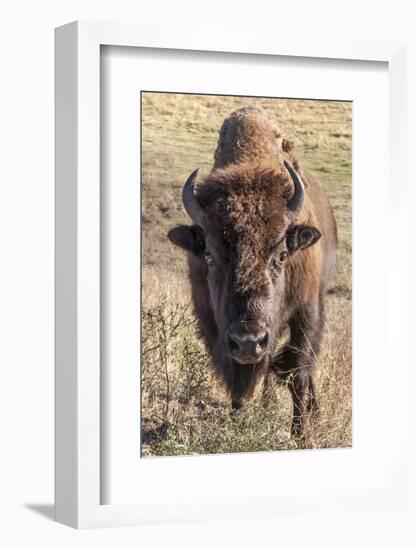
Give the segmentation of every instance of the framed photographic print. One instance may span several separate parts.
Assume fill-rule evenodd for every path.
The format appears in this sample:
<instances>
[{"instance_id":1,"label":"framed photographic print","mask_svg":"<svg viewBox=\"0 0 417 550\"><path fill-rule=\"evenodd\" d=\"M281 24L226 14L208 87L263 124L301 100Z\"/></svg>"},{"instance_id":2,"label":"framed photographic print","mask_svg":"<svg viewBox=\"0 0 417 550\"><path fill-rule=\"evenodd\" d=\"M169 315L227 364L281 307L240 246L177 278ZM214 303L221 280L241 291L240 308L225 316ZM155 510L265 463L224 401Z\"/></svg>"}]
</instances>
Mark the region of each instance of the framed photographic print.
<instances>
[{"instance_id":1,"label":"framed photographic print","mask_svg":"<svg viewBox=\"0 0 417 550\"><path fill-rule=\"evenodd\" d=\"M395 293L399 276L405 278L405 249L398 244L404 227L400 210L388 210L401 194L405 113L401 108L405 75L404 44L385 42L327 44L225 34L216 39L202 28L184 37L168 30L104 23L72 23L56 30L56 520L77 527L262 516L294 512L401 505L405 498L404 407L393 406L388 365L396 361L399 394L405 394L405 299ZM380 231L389 218L396 217L391 232ZM369 210L378 214L379 227L370 224ZM388 258L396 252L395 278ZM397 444L386 447L387 429ZM380 270L380 257L387 257L386 269Z\"/></svg>"},{"instance_id":2,"label":"framed photographic print","mask_svg":"<svg viewBox=\"0 0 417 550\"><path fill-rule=\"evenodd\" d=\"M142 356L142 456L163 456L317 448L351 447L351 156L352 102L341 101L225 96L141 91L142 152ZM185 164L198 163L208 164L206 179L194 173L181 182ZM322 185L305 172L289 136L302 144L303 166L311 166L322 179ZM199 194L208 193L206 209L193 199L198 184ZM294 177L292 196L280 203ZM173 184L172 178L182 183L181 188ZM329 201L321 191L325 185Z\"/></svg>"}]
</instances>

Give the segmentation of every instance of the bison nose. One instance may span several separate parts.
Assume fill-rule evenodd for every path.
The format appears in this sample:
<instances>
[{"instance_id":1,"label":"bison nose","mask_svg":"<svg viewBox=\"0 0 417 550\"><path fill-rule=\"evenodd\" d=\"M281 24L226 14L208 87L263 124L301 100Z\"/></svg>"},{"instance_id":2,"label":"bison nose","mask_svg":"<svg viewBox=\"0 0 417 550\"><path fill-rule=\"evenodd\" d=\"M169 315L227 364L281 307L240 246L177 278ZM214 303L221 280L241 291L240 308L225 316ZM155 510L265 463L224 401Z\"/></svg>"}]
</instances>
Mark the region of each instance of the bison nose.
<instances>
[{"instance_id":1,"label":"bison nose","mask_svg":"<svg viewBox=\"0 0 417 550\"><path fill-rule=\"evenodd\" d=\"M235 329L234 330L230 330L227 337L227 344L230 355L238 362L242 364L252 364L260 361L265 354L269 339L269 335L268 331L262 328L254 328L249 332Z\"/></svg>"}]
</instances>

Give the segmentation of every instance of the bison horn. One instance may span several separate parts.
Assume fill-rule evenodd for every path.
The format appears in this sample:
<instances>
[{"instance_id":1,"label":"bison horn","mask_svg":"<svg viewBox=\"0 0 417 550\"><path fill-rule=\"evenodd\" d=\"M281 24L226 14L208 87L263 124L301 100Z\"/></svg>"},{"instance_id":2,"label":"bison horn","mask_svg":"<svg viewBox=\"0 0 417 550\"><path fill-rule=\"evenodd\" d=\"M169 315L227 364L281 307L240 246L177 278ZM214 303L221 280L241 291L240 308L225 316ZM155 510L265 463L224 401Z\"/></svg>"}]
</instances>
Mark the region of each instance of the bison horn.
<instances>
[{"instance_id":1,"label":"bison horn","mask_svg":"<svg viewBox=\"0 0 417 550\"><path fill-rule=\"evenodd\" d=\"M192 173L186 181L183 188L182 197L184 207L187 213L195 224L203 228L203 223L205 218L205 214L203 209L198 202L194 194L194 184L199 170L197 169Z\"/></svg>"},{"instance_id":2,"label":"bison horn","mask_svg":"<svg viewBox=\"0 0 417 550\"><path fill-rule=\"evenodd\" d=\"M294 169L290 163L284 160L284 164L290 174L294 184L294 193L287 203L287 208L296 215L300 211L303 205L304 199L304 185L299 175Z\"/></svg>"}]
</instances>

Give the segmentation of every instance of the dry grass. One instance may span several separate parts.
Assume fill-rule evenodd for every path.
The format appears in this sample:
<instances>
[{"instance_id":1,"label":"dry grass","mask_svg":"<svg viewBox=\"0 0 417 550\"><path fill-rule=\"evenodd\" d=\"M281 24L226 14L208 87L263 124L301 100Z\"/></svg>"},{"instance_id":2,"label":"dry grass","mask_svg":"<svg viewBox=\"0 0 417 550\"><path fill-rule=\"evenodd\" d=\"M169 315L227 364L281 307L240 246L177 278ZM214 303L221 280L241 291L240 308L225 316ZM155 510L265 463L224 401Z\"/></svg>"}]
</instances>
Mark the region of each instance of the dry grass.
<instances>
[{"instance_id":1,"label":"dry grass","mask_svg":"<svg viewBox=\"0 0 417 550\"><path fill-rule=\"evenodd\" d=\"M295 449L298 444L288 436L291 417L291 404L288 389L277 385L277 402L270 410L264 410L257 395L238 415L232 413L229 402L221 386L214 378L205 349L196 336L195 323L189 302L190 294L185 267L185 255L168 241L165 233L175 224L188 222L181 203L181 190L185 178L198 166L204 174L210 170L219 128L224 118L235 108L252 102L262 105L278 123L283 135L296 141L298 155L306 167L320 179L332 202L337 220L339 236L337 269L327 297L327 322L322 351L318 359L317 382L321 411L320 421L313 427L313 446L319 448L351 446L351 107L350 103L296 100L281 100L146 93L142 95L142 263L142 454L146 456Z\"/></svg>"}]
</instances>

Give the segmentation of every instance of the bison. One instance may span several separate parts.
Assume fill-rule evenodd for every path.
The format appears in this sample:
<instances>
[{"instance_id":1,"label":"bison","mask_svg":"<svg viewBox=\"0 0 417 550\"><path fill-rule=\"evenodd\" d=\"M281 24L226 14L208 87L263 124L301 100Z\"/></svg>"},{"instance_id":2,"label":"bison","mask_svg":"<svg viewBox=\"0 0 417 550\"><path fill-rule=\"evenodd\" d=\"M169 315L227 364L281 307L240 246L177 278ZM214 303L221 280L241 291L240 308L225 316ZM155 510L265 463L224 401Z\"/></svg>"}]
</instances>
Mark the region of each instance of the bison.
<instances>
[{"instance_id":1,"label":"bison","mask_svg":"<svg viewBox=\"0 0 417 550\"><path fill-rule=\"evenodd\" d=\"M314 377L315 366L323 331L326 288L335 263L337 235L333 212L324 192L315 178L303 168L293 152L293 144L282 136L261 107L247 106L236 111L223 121L214 157L214 165L209 175L197 183L197 169L185 182L182 194L183 205L193 224L177 226L169 231L168 239L188 252L188 265L194 310L216 372L230 394L233 408L240 409L243 399L251 397L259 379L264 376L263 397L267 403L272 397L274 377L286 383L292 396L293 406L291 433L293 437L305 438L306 416L318 411Z\"/></svg>"}]
</instances>

